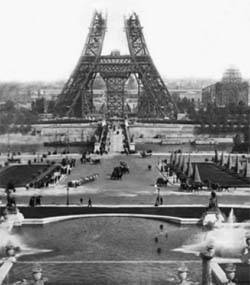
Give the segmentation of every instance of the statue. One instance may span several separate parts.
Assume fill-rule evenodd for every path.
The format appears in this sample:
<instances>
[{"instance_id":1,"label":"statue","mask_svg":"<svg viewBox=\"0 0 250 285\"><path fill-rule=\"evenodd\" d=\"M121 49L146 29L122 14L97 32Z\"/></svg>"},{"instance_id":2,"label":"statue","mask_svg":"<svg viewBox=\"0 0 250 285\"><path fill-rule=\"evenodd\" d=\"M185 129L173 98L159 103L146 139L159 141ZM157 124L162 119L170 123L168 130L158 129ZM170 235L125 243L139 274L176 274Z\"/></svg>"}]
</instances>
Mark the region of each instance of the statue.
<instances>
[{"instance_id":1,"label":"statue","mask_svg":"<svg viewBox=\"0 0 250 285\"><path fill-rule=\"evenodd\" d=\"M246 245L242 250L242 254L241 259L243 263L248 264L249 264L250 254L250 236L249 234L246 238Z\"/></svg>"},{"instance_id":2,"label":"statue","mask_svg":"<svg viewBox=\"0 0 250 285\"><path fill-rule=\"evenodd\" d=\"M10 181L9 181L6 186L5 192L7 196L7 205L6 205L8 210L11 210L16 208L16 201L14 196L12 196L12 192L13 194L16 190L13 183Z\"/></svg>"},{"instance_id":3,"label":"statue","mask_svg":"<svg viewBox=\"0 0 250 285\"><path fill-rule=\"evenodd\" d=\"M210 263L215 254L214 244L208 244L206 247L205 251L204 251L200 253L200 257L202 258L202 285L212 285L212 272Z\"/></svg>"}]
</instances>

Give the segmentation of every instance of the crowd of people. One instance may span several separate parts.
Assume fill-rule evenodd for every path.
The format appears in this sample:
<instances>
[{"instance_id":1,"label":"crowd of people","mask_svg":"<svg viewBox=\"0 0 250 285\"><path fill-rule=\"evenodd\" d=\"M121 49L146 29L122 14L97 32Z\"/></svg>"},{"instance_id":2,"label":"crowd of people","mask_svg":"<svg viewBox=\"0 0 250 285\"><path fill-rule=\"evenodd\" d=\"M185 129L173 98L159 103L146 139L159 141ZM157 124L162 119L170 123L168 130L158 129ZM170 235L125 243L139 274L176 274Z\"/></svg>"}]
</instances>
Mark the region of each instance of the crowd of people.
<instances>
[{"instance_id":1,"label":"crowd of people","mask_svg":"<svg viewBox=\"0 0 250 285\"><path fill-rule=\"evenodd\" d=\"M54 185L59 182L64 175L68 175L72 173L71 172L72 168L76 166L76 161L75 159L66 157L62 159L60 164L55 164L53 161L52 163L48 170L43 173L39 176L33 181L26 185L26 190L29 190L29 188L39 188L49 187L49 185Z\"/></svg>"}]
</instances>

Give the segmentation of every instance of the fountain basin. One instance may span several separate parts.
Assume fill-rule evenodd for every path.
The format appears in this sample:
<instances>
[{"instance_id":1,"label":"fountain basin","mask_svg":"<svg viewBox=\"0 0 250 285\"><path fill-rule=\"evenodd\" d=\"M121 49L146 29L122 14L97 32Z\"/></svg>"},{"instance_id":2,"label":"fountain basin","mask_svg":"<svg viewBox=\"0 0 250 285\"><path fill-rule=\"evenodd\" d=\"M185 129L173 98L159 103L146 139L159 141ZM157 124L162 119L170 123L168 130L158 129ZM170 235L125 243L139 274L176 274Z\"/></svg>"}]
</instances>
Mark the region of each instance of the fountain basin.
<instances>
[{"instance_id":1,"label":"fountain basin","mask_svg":"<svg viewBox=\"0 0 250 285\"><path fill-rule=\"evenodd\" d=\"M34 262L38 262L42 264L44 271L44 275L54 284L58 283L63 281L68 284L83 284L102 284L106 282L108 284L121 284L125 282L136 284L136 282L151 280L153 284L160 284L167 281L172 282L177 276L177 271L181 262L189 261L197 265L190 268L190 273L193 279L197 279L200 274L199 270L200 262L199 258L190 254L186 254L172 251L174 248L179 247L190 239L193 234L200 232L200 228L195 226L178 226L160 221L144 219L137 219L126 217L100 217L98 218L89 218L63 221L51 224L40 226L23 226L15 230L16 233L27 247L39 249L51 249L52 252L39 254L20 256L17 263L12 270L10 276L11 280L15 281L22 278L28 278L30 274L30 267ZM159 227L163 224L163 230ZM161 252L157 253L160 247ZM154 240L157 236L157 242Z\"/></svg>"}]
</instances>

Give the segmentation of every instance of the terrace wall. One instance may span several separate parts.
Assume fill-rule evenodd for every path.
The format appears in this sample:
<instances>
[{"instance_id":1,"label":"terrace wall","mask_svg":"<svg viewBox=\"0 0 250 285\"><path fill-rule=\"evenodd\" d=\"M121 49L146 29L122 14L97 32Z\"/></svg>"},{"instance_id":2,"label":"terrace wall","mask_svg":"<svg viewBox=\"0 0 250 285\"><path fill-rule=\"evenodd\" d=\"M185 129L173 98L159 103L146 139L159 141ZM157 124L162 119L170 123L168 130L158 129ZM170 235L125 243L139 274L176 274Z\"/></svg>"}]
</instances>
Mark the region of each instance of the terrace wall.
<instances>
[{"instance_id":1,"label":"terrace wall","mask_svg":"<svg viewBox=\"0 0 250 285\"><path fill-rule=\"evenodd\" d=\"M135 140L135 142L141 142L151 140L149 141L159 142L162 140L170 140L177 139L182 141L183 142L188 142L194 140L196 136L195 133L195 128L199 125L187 124L154 124L145 123L141 124L131 125L129 127L130 137L133 136ZM159 136L159 138L154 138L155 136ZM144 138L139 138L142 137Z\"/></svg>"},{"instance_id":2,"label":"terrace wall","mask_svg":"<svg viewBox=\"0 0 250 285\"><path fill-rule=\"evenodd\" d=\"M66 124L60 123L58 124L41 124L33 125L34 129L35 127L36 132L40 133L44 140L45 141L49 142L56 141L68 141L72 142L77 141L86 141L91 139L91 138L94 134L99 124L95 123L72 123Z\"/></svg>"},{"instance_id":3,"label":"terrace wall","mask_svg":"<svg viewBox=\"0 0 250 285\"><path fill-rule=\"evenodd\" d=\"M33 207L25 206L19 206L19 210L23 214L25 218L45 218L50 217L71 215L88 214L120 214L124 213L129 214L134 214L157 215L162 216L162 215L178 217L183 218L201 218L202 214L206 211L206 207L202 206L179 205L167 206L156 207L148 206L129 206L131 207L125 206L116 207L106 206L91 207L75 206L51 206L46 206ZM228 206L220 206L221 211L228 217L230 212L233 207L234 213L238 222L250 220L250 207ZM4 208L5 207L0 207L1 214Z\"/></svg>"}]
</instances>

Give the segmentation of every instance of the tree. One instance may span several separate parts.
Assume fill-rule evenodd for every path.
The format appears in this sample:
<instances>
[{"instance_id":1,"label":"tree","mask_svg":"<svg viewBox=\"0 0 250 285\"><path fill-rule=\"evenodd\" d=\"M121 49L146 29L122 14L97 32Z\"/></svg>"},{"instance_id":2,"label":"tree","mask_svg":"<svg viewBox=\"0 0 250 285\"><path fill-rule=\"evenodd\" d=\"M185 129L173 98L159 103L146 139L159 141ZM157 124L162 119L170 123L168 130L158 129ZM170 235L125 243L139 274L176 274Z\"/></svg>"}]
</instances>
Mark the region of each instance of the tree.
<instances>
[{"instance_id":1,"label":"tree","mask_svg":"<svg viewBox=\"0 0 250 285\"><path fill-rule=\"evenodd\" d=\"M36 100L37 101L32 102L32 111L34 112L38 112L36 113L40 114L44 113L45 107L45 100L44 98L40 98Z\"/></svg>"},{"instance_id":2,"label":"tree","mask_svg":"<svg viewBox=\"0 0 250 285\"><path fill-rule=\"evenodd\" d=\"M4 108L5 111L9 113L10 112L14 112L15 110L15 106L13 101L9 100L7 101L6 102Z\"/></svg>"},{"instance_id":3,"label":"tree","mask_svg":"<svg viewBox=\"0 0 250 285\"><path fill-rule=\"evenodd\" d=\"M47 112L50 113L54 113L55 111L55 104L56 102L52 100L48 101L48 107Z\"/></svg>"},{"instance_id":4,"label":"tree","mask_svg":"<svg viewBox=\"0 0 250 285\"><path fill-rule=\"evenodd\" d=\"M24 109L19 109L15 108L14 102L10 101L7 101L5 105L3 106L3 110L1 111L0 120L0 132L1 134L14 131L17 132L21 130L22 132L26 132L30 130L30 126L31 124L36 122L38 118L38 114L30 110Z\"/></svg>"}]
</instances>

